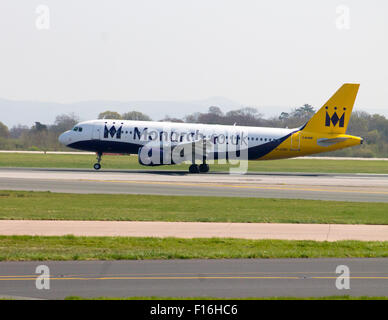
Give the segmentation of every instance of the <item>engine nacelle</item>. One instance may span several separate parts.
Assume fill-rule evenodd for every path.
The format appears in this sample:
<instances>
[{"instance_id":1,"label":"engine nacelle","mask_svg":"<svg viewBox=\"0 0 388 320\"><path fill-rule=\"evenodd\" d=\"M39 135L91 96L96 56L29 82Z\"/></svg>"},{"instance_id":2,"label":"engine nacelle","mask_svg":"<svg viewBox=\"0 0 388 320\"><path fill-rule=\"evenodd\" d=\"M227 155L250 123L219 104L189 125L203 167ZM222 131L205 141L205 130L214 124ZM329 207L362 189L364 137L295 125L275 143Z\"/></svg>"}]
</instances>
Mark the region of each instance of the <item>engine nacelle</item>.
<instances>
[{"instance_id":1,"label":"engine nacelle","mask_svg":"<svg viewBox=\"0 0 388 320\"><path fill-rule=\"evenodd\" d=\"M167 149L166 147L166 150L159 147L151 146L146 146L148 145L141 147L138 152L138 161L141 165L146 166L172 165L176 164L172 159L172 149Z\"/></svg>"}]
</instances>

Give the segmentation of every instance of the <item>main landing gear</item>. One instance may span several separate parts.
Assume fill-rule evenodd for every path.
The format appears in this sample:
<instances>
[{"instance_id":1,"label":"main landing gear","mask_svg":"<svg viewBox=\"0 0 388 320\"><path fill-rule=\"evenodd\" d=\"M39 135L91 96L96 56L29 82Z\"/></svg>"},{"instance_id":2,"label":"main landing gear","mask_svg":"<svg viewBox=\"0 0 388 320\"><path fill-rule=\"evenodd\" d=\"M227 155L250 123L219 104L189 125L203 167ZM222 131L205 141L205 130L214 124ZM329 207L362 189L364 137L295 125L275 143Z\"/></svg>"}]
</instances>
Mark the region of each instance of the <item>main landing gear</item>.
<instances>
[{"instance_id":1,"label":"main landing gear","mask_svg":"<svg viewBox=\"0 0 388 320\"><path fill-rule=\"evenodd\" d=\"M95 170L99 170L101 168L101 164L100 164L102 156L102 153L97 153L97 163L95 163L93 167L94 167Z\"/></svg>"},{"instance_id":2,"label":"main landing gear","mask_svg":"<svg viewBox=\"0 0 388 320\"><path fill-rule=\"evenodd\" d=\"M190 165L189 170L190 173L205 173L209 171L209 165L205 163L199 165L195 164Z\"/></svg>"},{"instance_id":3,"label":"main landing gear","mask_svg":"<svg viewBox=\"0 0 388 320\"><path fill-rule=\"evenodd\" d=\"M204 140L203 145L203 151L202 164L198 165L195 162L196 159L195 154L195 147L193 143L192 148L192 165L190 165L189 170L190 173L207 173L209 170L209 166L210 165L206 164L206 144Z\"/></svg>"}]
</instances>

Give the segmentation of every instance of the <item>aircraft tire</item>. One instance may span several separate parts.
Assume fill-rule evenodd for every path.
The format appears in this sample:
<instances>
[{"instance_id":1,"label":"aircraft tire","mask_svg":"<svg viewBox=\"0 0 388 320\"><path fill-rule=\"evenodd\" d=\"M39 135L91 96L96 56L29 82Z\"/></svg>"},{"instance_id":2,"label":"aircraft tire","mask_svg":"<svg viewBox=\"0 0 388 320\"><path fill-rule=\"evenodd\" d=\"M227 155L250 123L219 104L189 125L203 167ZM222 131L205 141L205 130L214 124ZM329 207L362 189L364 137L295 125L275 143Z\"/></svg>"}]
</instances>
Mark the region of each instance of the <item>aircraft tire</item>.
<instances>
[{"instance_id":1,"label":"aircraft tire","mask_svg":"<svg viewBox=\"0 0 388 320\"><path fill-rule=\"evenodd\" d=\"M93 167L94 167L95 170L99 170L101 167L102 166L98 163L95 163Z\"/></svg>"},{"instance_id":2,"label":"aircraft tire","mask_svg":"<svg viewBox=\"0 0 388 320\"><path fill-rule=\"evenodd\" d=\"M203 173L207 173L209 170L209 165L207 164L203 164L199 165L199 171Z\"/></svg>"},{"instance_id":3,"label":"aircraft tire","mask_svg":"<svg viewBox=\"0 0 388 320\"><path fill-rule=\"evenodd\" d=\"M191 164L193 165L190 165L189 170L190 173L198 173L200 172L199 167L199 166L195 164Z\"/></svg>"}]
</instances>

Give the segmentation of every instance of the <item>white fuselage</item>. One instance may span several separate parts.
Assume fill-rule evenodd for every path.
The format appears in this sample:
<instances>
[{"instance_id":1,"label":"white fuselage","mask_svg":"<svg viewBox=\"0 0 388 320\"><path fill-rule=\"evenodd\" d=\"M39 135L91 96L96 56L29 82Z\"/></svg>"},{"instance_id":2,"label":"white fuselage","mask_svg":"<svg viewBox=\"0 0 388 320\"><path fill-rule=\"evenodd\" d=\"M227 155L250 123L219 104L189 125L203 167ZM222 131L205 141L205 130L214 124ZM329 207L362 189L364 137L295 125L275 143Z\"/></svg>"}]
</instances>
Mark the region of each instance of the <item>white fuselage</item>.
<instances>
[{"instance_id":1,"label":"white fuselage","mask_svg":"<svg viewBox=\"0 0 388 320\"><path fill-rule=\"evenodd\" d=\"M291 134L296 129L290 129L259 127L215 125L145 121L119 120L93 120L79 123L72 129L62 134L59 138L61 143L70 147L82 150L101 152L112 152L132 154L136 154L141 146L148 144L157 143L162 139L166 139L173 144L186 143L202 138L211 139L217 144L227 144L238 135L245 140L248 149L264 145L275 142Z\"/></svg>"}]
</instances>

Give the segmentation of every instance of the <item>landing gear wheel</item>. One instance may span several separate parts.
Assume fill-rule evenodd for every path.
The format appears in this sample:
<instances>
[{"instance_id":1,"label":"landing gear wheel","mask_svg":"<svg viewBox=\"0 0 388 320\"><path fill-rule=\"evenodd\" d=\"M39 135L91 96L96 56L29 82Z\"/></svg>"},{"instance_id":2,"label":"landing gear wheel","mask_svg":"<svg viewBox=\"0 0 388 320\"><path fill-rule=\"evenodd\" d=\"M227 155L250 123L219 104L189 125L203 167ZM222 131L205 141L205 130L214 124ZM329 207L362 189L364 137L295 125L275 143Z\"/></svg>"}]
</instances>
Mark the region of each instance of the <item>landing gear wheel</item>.
<instances>
[{"instance_id":1,"label":"landing gear wheel","mask_svg":"<svg viewBox=\"0 0 388 320\"><path fill-rule=\"evenodd\" d=\"M195 164L191 164L193 165L190 165L189 170L190 173L198 173L200 172L199 167L199 166Z\"/></svg>"},{"instance_id":2,"label":"landing gear wheel","mask_svg":"<svg viewBox=\"0 0 388 320\"><path fill-rule=\"evenodd\" d=\"M102 154L103 153L99 152L97 154L97 163L95 163L93 167L94 167L95 170L99 170L101 168L100 161L101 163Z\"/></svg>"},{"instance_id":3,"label":"landing gear wheel","mask_svg":"<svg viewBox=\"0 0 388 320\"><path fill-rule=\"evenodd\" d=\"M95 163L94 165L94 169L97 170L98 170L102 167L101 166L99 163Z\"/></svg>"},{"instance_id":4,"label":"landing gear wheel","mask_svg":"<svg viewBox=\"0 0 388 320\"><path fill-rule=\"evenodd\" d=\"M202 164L200 165L199 166L199 171L205 173L209 171L209 165L207 164Z\"/></svg>"}]
</instances>

